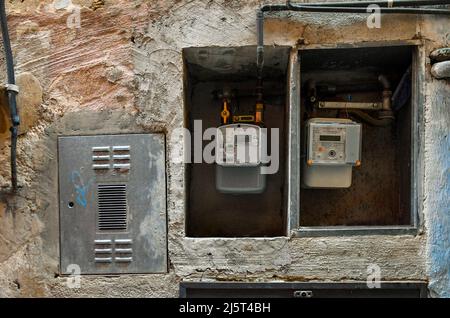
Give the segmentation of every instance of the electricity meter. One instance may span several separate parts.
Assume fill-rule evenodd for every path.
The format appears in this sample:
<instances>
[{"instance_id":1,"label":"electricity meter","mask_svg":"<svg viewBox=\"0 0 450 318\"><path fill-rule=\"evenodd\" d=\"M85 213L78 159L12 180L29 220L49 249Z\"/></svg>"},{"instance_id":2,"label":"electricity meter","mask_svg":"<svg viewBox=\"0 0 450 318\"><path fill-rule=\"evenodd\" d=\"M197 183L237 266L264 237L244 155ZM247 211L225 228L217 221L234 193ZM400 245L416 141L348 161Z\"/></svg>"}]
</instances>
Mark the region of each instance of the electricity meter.
<instances>
[{"instance_id":1,"label":"electricity meter","mask_svg":"<svg viewBox=\"0 0 450 318\"><path fill-rule=\"evenodd\" d=\"M266 175L261 173L263 148L266 131L260 127L256 125L240 123L220 126L217 130L216 165L216 187L219 192L226 193L240 194L251 193L263 193L266 183Z\"/></svg>"},{"instance_id":2,"label":"electricity meter","mask_svg":"<svg viewBox=\"0 0 450 318\"><path fill-rule=\"evenodd\" d=\"M347 188L351 186L352 176L352 167L361 165L361 137L362 125L349 119L323 118L314 118L307 121L306 126L307 149L306 154L306 158L303 162L303 186L309 188Z\"/></svg>"}]
</instances>

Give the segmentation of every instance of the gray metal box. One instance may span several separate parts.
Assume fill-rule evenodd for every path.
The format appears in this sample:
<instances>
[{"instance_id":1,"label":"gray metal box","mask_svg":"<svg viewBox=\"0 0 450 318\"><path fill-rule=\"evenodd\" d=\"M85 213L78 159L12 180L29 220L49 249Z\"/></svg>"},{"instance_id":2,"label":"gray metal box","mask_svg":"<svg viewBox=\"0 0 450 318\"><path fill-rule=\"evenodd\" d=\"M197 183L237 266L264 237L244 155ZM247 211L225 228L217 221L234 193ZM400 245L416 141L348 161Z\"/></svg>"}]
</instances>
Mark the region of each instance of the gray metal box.
<instances>
[{"instance_id":1,"label":"gray metal box","mask_svg":"<svg viewBox=\"0 0 450 318\"><path fill-rule=\"evenodd\" d=\"M110 135L58 137L59 169L60 223L60 249L61 273L70 275L74 264L79 266L82 274L135 273L167 273L166 182L165 177L165 139L163 134L132 134L130 135Z\"/></svg>"}]
</instances>

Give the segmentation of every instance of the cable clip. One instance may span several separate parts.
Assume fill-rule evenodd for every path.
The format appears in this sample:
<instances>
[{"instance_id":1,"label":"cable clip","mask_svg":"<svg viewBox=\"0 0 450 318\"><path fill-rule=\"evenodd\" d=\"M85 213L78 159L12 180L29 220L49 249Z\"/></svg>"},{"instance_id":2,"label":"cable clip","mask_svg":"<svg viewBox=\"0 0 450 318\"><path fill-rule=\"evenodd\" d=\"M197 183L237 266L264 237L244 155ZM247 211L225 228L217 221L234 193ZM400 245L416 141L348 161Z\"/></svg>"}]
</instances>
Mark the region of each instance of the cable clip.
<instances>
[{"instance_id":1,"label":"cable clip","mask_svg":"<svg viewBox=\"0 0 450 318\"><path fill-rule=\"evenodd\" d=\"M19 86L14 84L10 84L6 83L8 84L4 84L5 89L8 91L12 91L17 93L18 95L19 91Z\"/></svg>"}]
</instances>

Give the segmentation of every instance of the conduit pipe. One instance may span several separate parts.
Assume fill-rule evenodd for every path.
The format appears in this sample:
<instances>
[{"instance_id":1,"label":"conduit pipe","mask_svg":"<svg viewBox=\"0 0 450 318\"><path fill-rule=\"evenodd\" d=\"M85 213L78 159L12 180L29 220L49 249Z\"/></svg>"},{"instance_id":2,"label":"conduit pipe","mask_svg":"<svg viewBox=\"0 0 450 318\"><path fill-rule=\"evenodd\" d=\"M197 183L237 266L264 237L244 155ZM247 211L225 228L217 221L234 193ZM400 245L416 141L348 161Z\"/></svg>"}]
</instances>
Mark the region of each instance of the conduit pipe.
<instances>
[{"instance_id":1,"label":"conduit pipe","mask_svg":"<svg viewBox=\"0 0 450 318\"><path fill-rule=\"evenodd\" d=\"M6 62L7 78L6 91L7 89L9 107L12 125L10 129L11 131L11 159L10 157L11 165L11 183L13 192L17 191L17 171L16 154L17 148L18 126L21 125L16 103L16 96L18 93L18 87L16 86L14 70L14 64L9 35L6 15L5 2L4 0L0 0L0 25L1 29Z\"/></svg>"}]
</instances>

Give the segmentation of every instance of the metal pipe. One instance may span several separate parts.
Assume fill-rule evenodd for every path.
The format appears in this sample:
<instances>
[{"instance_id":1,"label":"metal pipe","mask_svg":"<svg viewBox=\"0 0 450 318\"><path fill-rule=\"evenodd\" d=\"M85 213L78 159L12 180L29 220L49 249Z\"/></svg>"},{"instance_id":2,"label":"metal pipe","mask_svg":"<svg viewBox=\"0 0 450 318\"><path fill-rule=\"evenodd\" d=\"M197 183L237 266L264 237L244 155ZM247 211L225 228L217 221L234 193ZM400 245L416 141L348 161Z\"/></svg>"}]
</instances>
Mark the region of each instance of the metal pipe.
<instances>
[{"instance_id":1,"label":"metal pipe","mask_svg":"<svg viewBox=\"0 0 450 318\"><path fill-rule=\"evenodd\" d=\"M306 3L301 5L313 6L315 7L319 6L334 7L367 7L370 5L377 5L381 7L395 7L418 6L424 6L443 5L450 4L450 0L399 0L389 1L383 0L385 1L363 1L337 2L313 3ZM287 5L293 5L291 1L287 1Z\"/></svg>"},{"instance_id":2,"label":"metal pipe","mask_svg":"<svg viewBox=\"0 0 450 318\"><path fill-rule=\"evenodd\" d=\"M360 119L373 126L382 127L388 126L392 124L394 119L393 117L389 116L379 118L375 118L364 112L360 110L350 109L346 109L345 112L349 114L352 114L360 118Z\"/></svg>"},{"instance_id":3,"label":"metal pipe","mask_svg":"<svg viewBox=\"0 0 450 318\"><path fill-rule=\"evenodd\" d=\"M16 154L17 146L18 128L20 121L16 103L16 96L18 92L15 86L15 79L13 58L9 36L6 13L5 4L5 0L0 0L0 23L5 54L7 77L8 82L6 86L8 95L8 100L12 125L11 130L11 179L12 189L15 193L17 189L17 173Z\"/></svg>"},{"instance_id":4,"label":"metal pipe","mask_svg":"<svg viewBox=\"0 0 450 318\"><path fill-rule=\"evenodd\" d=\"M389 80L388 79L385 75L382 74L378 76L378 80L382 85L384 90L389 90L391 89L391 85Z\"/></svg>"},{"instance_id":5,"label":"metal pipe","mask_svg":"<svg viewBox=\"0 0 450 318\"><path fill-rule=\"evenodd\" d=\"M262 78L262 70L264 63L264 15L263 11L259 10L257 13L257 36L258 34L257 43L257 76L258 80Z\"/></svg>"},{"instance_id":6,"label":"metal pipe","mask_svg":"<svg viewBox=\"0 0 450 318\"><path fill-rule=\"evenodd\" d=\"M378 78L379 82L381 83L383 87L382 98L383 107L383 111L387 111L392 112L391 101L392 93L391 86L390 82L385 75L379 75ZM393 117L393 112L392 115Z\"/></svg>"},{"instance_id":7,"label":"metal pipe","mask_svg":"<svg viewBox=\"0 0 450 318\"><path fill-rule=\"evenodd\" d=\"M288 11L289 9L289 1L288 4L284 5L263 5L260 9L260 11L264 12L279 11Z\"/></svg>"},{"instance_id":8,"label":"metal pipe","mask_svg":"<svg viewBox=\"0 0 450 318\"><path fill-rule=\"evenodd\" d=\"M337 7L319 6L297 5L289 5L289 11L313 12L332 13L373 13L365 7ZM438 9L409 8L390 8L380 7L379 12L382 14L386 13L389 14L427 14L446 15L450 15L450 10Z\"/></svg>"}]
</instances>

